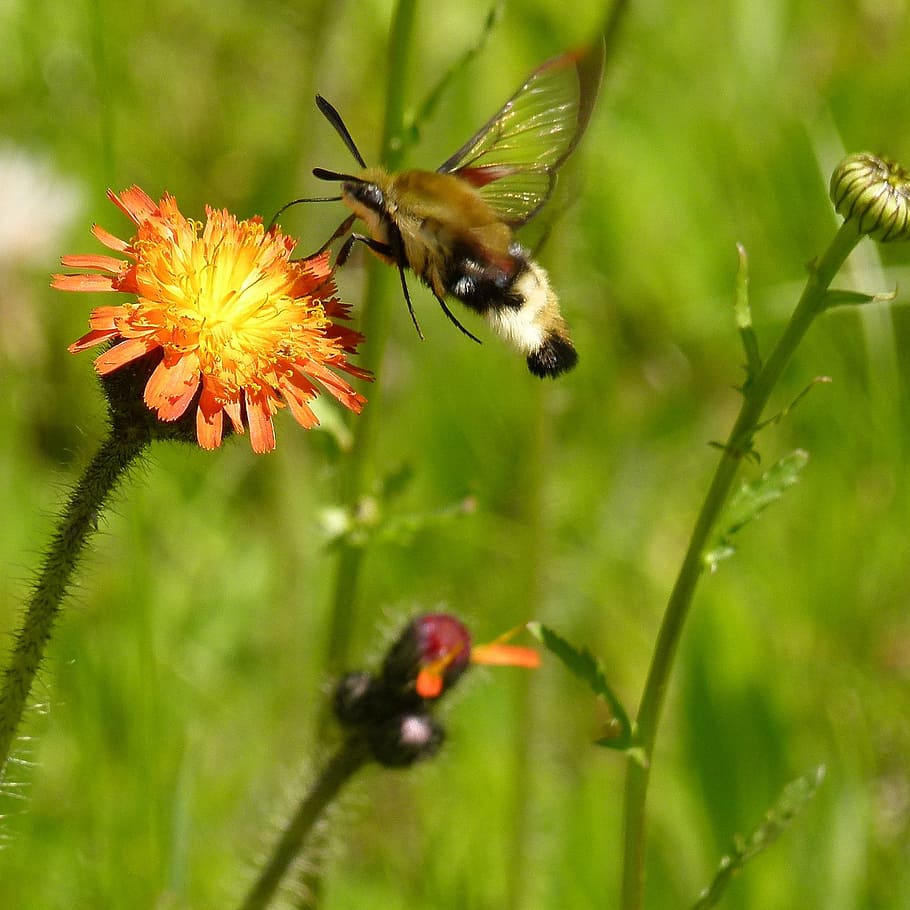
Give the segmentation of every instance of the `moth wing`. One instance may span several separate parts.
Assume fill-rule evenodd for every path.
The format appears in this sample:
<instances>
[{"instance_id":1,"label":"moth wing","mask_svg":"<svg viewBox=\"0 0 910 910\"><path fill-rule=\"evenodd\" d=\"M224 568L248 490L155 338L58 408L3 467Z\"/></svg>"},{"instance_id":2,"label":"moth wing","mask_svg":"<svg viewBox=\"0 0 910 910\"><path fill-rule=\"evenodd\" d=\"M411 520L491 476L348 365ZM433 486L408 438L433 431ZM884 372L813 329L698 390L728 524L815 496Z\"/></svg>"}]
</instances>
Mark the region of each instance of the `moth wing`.
<instances>
[{"instance_id":1,"label":"moth wing","mask_svg":"<svg viewBox=\"0 0 910 910\"><path fill-rule=\"evenodd\" d=\"M601 79L604 61L604 41L600 39L589 47L563 54L542 64L491 119L437 170L465 180L476 188L501 219L514 228L530 220L545 203L553 190L557 170L577 145L589 122Z\"/></svg>"}]
</instances>

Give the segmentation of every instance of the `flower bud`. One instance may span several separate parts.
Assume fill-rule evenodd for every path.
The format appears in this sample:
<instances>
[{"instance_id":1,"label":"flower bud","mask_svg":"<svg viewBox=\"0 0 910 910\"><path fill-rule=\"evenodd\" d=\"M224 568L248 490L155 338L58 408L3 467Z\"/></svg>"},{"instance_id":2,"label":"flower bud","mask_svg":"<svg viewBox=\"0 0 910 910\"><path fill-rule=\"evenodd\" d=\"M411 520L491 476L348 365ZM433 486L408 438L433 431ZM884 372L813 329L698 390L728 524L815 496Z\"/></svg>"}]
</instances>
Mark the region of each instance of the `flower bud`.
<instances>
[{"instance_id":1,"label":"flower bud","mask_svg":"<svg viewBox=\"0 0 910 910\"><path fill-rule=\"evenodd\" d=\"M450 614L423 614L411 620L388 651L378 674L361 671L348 672L336 685L333 698L334 714L339 723L368 748L374 760L387 767L403 768L436 754L445 740L444 728L430 715L437 701L461 676L471 663L532 668L539 666L540 656L535 650L505 643L523 626L512 630L489 644L472 646L470 635L463 623Z\"/></svg>"},{"instance_id":2,"label":"flower bud","mask_svg":"<svg viewBox=\"0 0 910 910\"><path fill-rule=\"evenodd\" d=\"M445 740L445 730L429 713L417 712L398 715L388 718L384 723L371 725L365 728L366 737L374 759L379 763L389 768L402 768L407 767L422 759L430 758L438 752Z\"/></svg>"},{"instance_id":3,"label":"flower bud","mask_svg":"<svg viewBox=\"0 0 910 910\"><path fill-rule=\"evenodd\" d=\"M381 702L382 698L381 685L372 674L360 670L344 675L336 686L333 699L333 710L338 721L344 726L357 726L367 723L381 711Z\"/></svg>"},{"instance_id":4,"label":"flower bud","mask_svg":"<svg viewBox=\"0 0 910 910\"><path fill-rule=\"evenodd\" d=\"M910 175L896 162L864 152L846 156L833 171L830 186L830 197L838 213L847 221L852 220L858 231L880 242L896 241L910 239Z\"/></svg>"},{"instance_id":5,"label":"flower bud","mask_svg":"<svg viewBox=\"0 0 910 910\"><path fill-rule=\"evenodd\" d=\"M467 628L453 616L446 614L425 614L417 617L407 625L399 638L389 651L383 664L382 677L392 687L418 692L422 698L436 698L453 685L468 666L471 656L471 639Z\"/></svg>"}]
</instances>

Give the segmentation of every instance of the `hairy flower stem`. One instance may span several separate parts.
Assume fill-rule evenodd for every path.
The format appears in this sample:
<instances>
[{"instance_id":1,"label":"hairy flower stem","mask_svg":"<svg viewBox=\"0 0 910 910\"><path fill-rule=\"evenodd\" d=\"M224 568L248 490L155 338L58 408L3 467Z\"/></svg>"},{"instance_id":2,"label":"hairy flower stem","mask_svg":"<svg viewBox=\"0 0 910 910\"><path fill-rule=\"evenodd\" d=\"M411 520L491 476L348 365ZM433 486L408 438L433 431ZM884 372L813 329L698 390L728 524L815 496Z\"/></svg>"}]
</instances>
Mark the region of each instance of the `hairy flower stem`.
<instances>
[{"instance_id":1,"label":"hairy flower stem","mask_svg":"<svg viewBox=\"0 0 910 910\"><path fill-rule=\"evenodd\" d=\"M250 890L241 906L241 910L261 910L269 905L287 871L303 847L307 836L326 808L338 794L343 786L368 759L369 753L364 740L357 734L345 741L323 770L318 779L301 802L282 832L258 878Z\"/></svg>"},{"instance_id":2,"label":"hairy flower stem","mask_svg":"<svg viewBox=\"0 0 910 910\"><path fill-rule=\"evenodd\" d=\"M394 170L400 167L404 149L402 141L407 76L410 66L417 0L399 0L392 20L388 58L388 74L381 162L386 169ZM345 662L349 648L350 634L353 627L358 584L364 548L346 540L341 543L332 597L326 661L329 672L336 672ZM388 300L394 271L374 258L370 264L364 303L364 319L362 331L367 340L363 353L364 366L381 379L381 369L388 330ZM381 382L377 384L369 404L354 425L353 438L346 464L339 466L342 487L340 492L342 504L354 515L364 491L365 472L372 452L372 443L379 410Z\"/></svg>"},{"instance_id":3,"label":"hairy flower stem","mask_svg":"<svg viewBox=\"0 0 910 910\"><path fill-rule=\"evenodd\" d=\"M776 346L760 371L744 389L742 406L727 440L693 530L681 568L666 608L653 654L637 718L637 737L645 760L640 762L630 758L627 765L624 811L624 851L621 910L640 910L643 901L645 856L645 806L656 735L672 666L699 577L704 567L703 556L711 532L729 494L743 456L749 452L766 404L784 369L815 318L825 308L825 296L832 280L861 236L851 221L846 221L821 259L811 267L808 281L795 310Z\"/></svg>"},{"instance_id":4,"label":"hairy flower stem","mask_svg":"<svg viewBox=\"0 0 910 910\"><path fill-rule=\"evenodd\" d=\"M115 428L93 458L74 490L59 521L31 596L27 602L21 626L16 634L11 656L3 675L3 686L0 695L0 777L5 768L16 732L20 723L34 678L42 660L64 597L89 536L97 527L98 519L105 502L126 470L148 444L148 433L124 432Z\"/></svg>"}]
</instances>

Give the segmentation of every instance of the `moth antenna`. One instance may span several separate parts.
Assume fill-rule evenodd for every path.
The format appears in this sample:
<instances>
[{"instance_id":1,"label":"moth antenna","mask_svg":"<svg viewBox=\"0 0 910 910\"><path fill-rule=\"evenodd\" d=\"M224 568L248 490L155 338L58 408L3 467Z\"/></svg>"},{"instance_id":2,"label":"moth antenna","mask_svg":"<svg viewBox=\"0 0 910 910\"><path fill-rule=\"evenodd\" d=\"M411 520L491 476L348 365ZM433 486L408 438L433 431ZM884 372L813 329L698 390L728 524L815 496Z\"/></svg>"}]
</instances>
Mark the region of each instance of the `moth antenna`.
<instances>
[{"instance_id":1,"label":"moth antenna","mask_svg":"<svg viewBox=\"0 0 910 910\"><path fill-rule=\"evenodd\" d=\"M328 170L320 167L315 167L312 171L313 175L319 179L329 181L335 181L359 183L366 183L363 179L357 176L340 172Z\"/></svg>"},{"instance_id":2,"label":"moth antenna","mask_svg":"<svg viewBox=\"0 0 910 910\"><path fill-rule=\"evenodd\" d=\"M478 344L482 344L482 341L466 328L457 318L448 307L443 298L433 293L439 303L443 311L450 321L464 334Z\"/></svg>"},{"instance_id":3,"label":"moth antenna","mask_svg":"<svg viewBox=\"0 0 910 910\"><path fill-rule=\"evenodd\" d=\"M323 97L317 93L316 98L316 104L320 111L326 118L336 131L360 166L365 169L367 166L355 143L337 110Z\"/></svg>"},{"instance_id":4,"label":"moth antenna","mask_svg":"<svg viewBox=\"0 0 910 910\"><path fill-rule=\"evenodd\" d=\"M331 202L342 201L342 196L311 197L299 198L291 201L281 207L274 215L267 226L267 230L271 230L275 225L279 217L288 209L298 204L316 202Z\"/></svg>"}]
</instances>

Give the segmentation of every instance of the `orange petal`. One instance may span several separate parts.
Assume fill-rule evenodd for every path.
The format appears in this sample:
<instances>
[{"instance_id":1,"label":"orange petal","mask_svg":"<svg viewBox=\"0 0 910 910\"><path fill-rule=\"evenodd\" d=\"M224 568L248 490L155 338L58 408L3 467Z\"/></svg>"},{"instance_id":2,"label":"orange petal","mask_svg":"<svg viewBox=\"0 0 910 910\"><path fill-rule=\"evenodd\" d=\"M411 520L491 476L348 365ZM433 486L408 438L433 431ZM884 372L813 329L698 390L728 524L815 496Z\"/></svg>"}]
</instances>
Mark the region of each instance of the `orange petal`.
<instances>
[{"instance_id":1,"label":"orange petal","mask_svg":"<svg viewBox=\"0 0 910 910\"><path fill-rule=\"evenodd\" d=\"M332 276L332 269L330 265L330 254L327 250L321 253L304 260L300 261L304 269L311 275L318 280L323 281Z\"/></svg>"},{"instance_id":2,"label":"orange petal","mask_svg":"<svg viewBox=\"0 0 910 910\"><path fill-rule=\"evenodd\" d=\"M67 267L74 268L98 269L115 274L119 273L125 261L110 256L99 254L77 255L68 255L61 257L62 264Z\"/></svg>"},{"instance_id":3,"label":"orange petal","mask_svg":"<svg viewBox=\"0 0 910 910\"><path fill-rule=\"evenodd\" d=\"M137 338L124 341L118 344L101 354L94 362L96 371L101 375L106 375L120 367L150 352L159 346L158 342L152 339L141 339Z\"/></svg>"},{"instance_id":4,"label":"orange petal","mask_svg":"<svg viewBox=\"0 0 910 910\"><path fill-rule=\"evenodd\" d=\"M94 236L104 245L113 250L124 253L129 251L130 247L129 243L118 238L111 234L105 229L96 224L91 229Z\"/></svg>"},{"instance_id":5,"label":"orange petal","mask_svg":"<svg viewBox=\"0 0 910 910\"><path fill-rule=\"evenodd\" d=\"M304 367L307 374L317 379L332 396L355 413L360 413L364 404L366 403L366 399L358 393L345 381L332 372L322 364L314 360L307 360Z\"/></svg>"},{"instance_id":6,"label":"orange petal","mask_svg":"<svg viewBox=\"0 0 910 910\"><path fill-rule=\"evenodd\" d=\"M146 220L158 210L158 206L142 189L134 185L125 190L118 195L109 190L107 196L137 225Z\"/></svg>"},{"instance_id":7,"label":"orange petal","mask_svg":"<svg viewBox=\"0 0 910 910\"><path fill-rule=\"evenodd\" d=\"M369 382L375 381L375 376L370 370L350 364L345 361L341 361L335 366L340 369L357 378ZM356 343L355 346L352 350L356 349Z\"/></svg>"},{"instance_id":8,"label":"orange petal","mask_svg":"<svg viewBox=\"0 0 910 910\"><path fill-rule=\"evenodd\" d=\"M224 410L209 390L204 387L197 407L196 424L197 439L201 447L208 450L212 450L220 446L223 434L223 418Z\"/></svg>"},{"instance_id":9,"label":"orange petal","mask_svg":"<svg viewBox=\"0 0 910 910\"><path fill-rule=\"evenodd\" d=\"M436 698L441 694L443 687L443 678L439 673L426 669L422 669L418 674L416 682L416 692L423 698L427 699Z\"/></svg>"},{"instance_id":10,"label":"orange petal","mask_svg":"<svg viewBox=\"0 0 910 910\"><path fill-rule=\"evenodd\" d=\"M78 353L103 342L119 336L119 332L115 329L109 329L105 330L92 330L70 345L66 349L71 353Z\"/></svg>"},{"instance_id":11,"label":"orange petal","mask_svg":"<svg viewBox=\"0 0 910 910\"><path fill-rule=\"evenodd\" d=\"M316 397L316 390L304 377L294 374L293 380L283 376L279 380L279 387L283 394L291 413L300 425L308 429L319 425L319 420L308 405L308 401Z\"/></svg>"},{"instance_id":12,"label":"orange petal","mask_svg":"<svg viewBox=\"0 0 910 910\"><path fill-rule=\"evenodd\" d=\"M90 326L96 330L109 330L117 328L117 321L126 315L124 307L120 306L103 306L94 308L91 313L89 318Z\"/></svg>"},{"instance_id":13,"label":"orange petal","mask_svg":"<svg viewBox=\"0 0 910 910\"><path fill-rule=\"evenodd\" d=\"M57 289L68 291L77 291L98 292L114 290L111 276L89 274L81 275L66 275L54 274L52 278L51 287Z\"/></svg>"},{"instance_id":14,"label":"orange petal","mask_svg":"<svg viewBox=\"0 0 910 910\"><path fill-rule=\"evenodd\" d=\"M530 668L536 668L540 666L540 654L532 648L498 643L485 644L472 647L471 654L471 663L505 666L516 666Z\"/></svg>"},{"instance_id":15,"label":"orange petal","mask_svg":"<svg viewBox=\"0 0 910 910\"><path fill-rule=\"evenodd\" d=\"M275 447L274 426L267 396L263 395L251 396L248 392L246 397L247 417L250 433L250 440L253 451L258 454L262 454L272 451Z\"/></svg>"},{"instance_id":16,"label":"orange petal","mask_svg":"<svg viewBox=\"0 0 910 910\"><path fill-rule=\"evenodd\" d=\"M224 411L227 414L231 421L234 432L243 435L245 431L242 420L241 406L239 399L235 399L222 404Z\"/></svg>"},{"instance_id":17,"label":"orange petal","mask_svg":"<svg viewBox=\"0 0 910 910\"><path fill-rule=\"evenodd\" d=\"M156 367L145 388L144 399L149 408L158 412L159 420L172 421L182 416L198 390L200 380L198 359L194 352L179 357L170 363L165 359Z\"/></svg>"}]
</instances>

